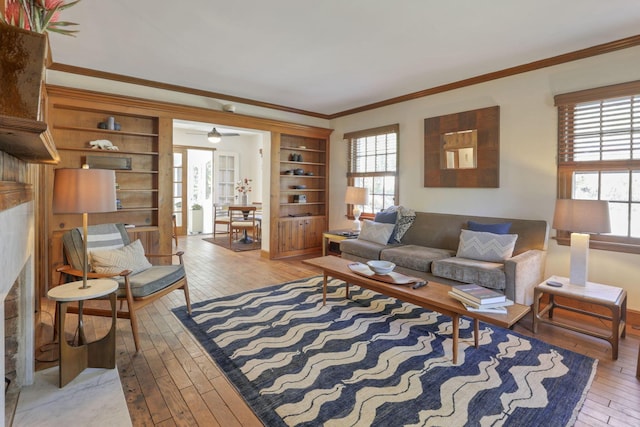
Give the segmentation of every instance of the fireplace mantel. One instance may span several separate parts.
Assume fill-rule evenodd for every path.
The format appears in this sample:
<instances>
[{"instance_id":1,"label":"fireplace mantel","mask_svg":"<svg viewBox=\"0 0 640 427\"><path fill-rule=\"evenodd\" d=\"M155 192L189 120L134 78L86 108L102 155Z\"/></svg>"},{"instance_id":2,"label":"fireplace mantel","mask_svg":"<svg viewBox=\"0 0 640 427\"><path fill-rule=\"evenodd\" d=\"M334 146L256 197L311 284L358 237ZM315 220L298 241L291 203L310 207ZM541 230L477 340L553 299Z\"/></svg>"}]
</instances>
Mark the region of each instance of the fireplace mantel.
<instances>
[{"instance_id":1,"label":"fireplace mantel","mask_svg":"<svg viewBox=\"0 0 640 427\"><path fill-rule=\"evenodd\" d=\"M0 181L0 211L10 209L20 204L28 202L33 199L33 189L31 184L22 183L10 181Z\"/></svg>"},{"instance_id":2,"label":"fireplace mantel","mask_svg":"<svg viewBox=\"0 0 640 427\"><path fill-rule=\"evenodd\" d=\"M15 157L30 163L38 163L57 164L60 158L47 125L45 122L40 121L8 116L0 114L0 150L12 155Z\"/></svg>"}]
</instances>

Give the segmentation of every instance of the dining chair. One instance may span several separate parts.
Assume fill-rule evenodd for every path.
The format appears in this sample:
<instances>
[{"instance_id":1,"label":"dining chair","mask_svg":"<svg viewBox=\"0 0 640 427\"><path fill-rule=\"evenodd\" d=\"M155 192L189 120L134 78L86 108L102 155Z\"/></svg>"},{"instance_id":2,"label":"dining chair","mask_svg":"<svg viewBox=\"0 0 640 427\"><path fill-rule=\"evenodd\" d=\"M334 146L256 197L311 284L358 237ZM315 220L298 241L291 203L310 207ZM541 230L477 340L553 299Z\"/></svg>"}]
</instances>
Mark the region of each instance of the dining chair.
<instances>
[{"instance_id":1,"label":"dining chair","mask_svg":"<svg viewBox=\"0 0 640 427\"><path fill-rule=\"evenodd\" d=\"M228 207L230 220L229 227L229 247L232 247L234 232L241 231L243 232L243 237L238 241L241 243L250 243L253 241L248 235L248 231L251 231L252 237L257 238L256 228L257 224L255 213L256 213L256 206L244 206L232 205Z\"/></svg>"},{"instance_id":2,"label":"dining chair","mask_svg":"<svg viewBox=\"0 0 640 427\"><path fill-rule=\"evenodd\" d=\"M214 223L213 230L214 234L226 234L230 232L229 227L230 223L229 210L229 204L218 204L217 202L214 206ZM218 231L217 226L222 224L224 231Z\"/></svg>"}]
</instances>

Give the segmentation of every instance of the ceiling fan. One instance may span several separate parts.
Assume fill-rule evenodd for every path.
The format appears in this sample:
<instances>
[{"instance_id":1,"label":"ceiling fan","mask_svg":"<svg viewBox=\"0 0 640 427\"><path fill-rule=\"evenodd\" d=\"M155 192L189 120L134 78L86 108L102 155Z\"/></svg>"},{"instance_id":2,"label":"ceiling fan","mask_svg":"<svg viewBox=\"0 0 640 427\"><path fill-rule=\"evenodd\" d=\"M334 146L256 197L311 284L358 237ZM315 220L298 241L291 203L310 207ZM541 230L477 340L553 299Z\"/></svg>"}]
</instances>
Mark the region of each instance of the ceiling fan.
<instances>
[{"instance_id":1,"label":"ceiling fan","mask_svg":"<svg viewBox=\"0 0 640 427\"><path fill-rule=\"evenodd\" d=\"M239 136L239 134L237 133L221 133L217 131L215 127L211 130L211 131L207 133L207 138L209 142L216 143L220 142L222 136Z\"/></svg>"},{"instance_id":2,"label":"ceiling fan","mask_svg":"<svg viewBox=\"0 0 640 427\"><path fill-rule=\"evenodd\" d=\"M222 133L218 131L214 126L213 129L210 131L206 133L209 142L216 143L220 142L222 137L238 136L241 134L237 133ZM198 133L191 132L187 132L187 133L203 135L205 133L203 132L196 132Z\"/></svg>"}]
</instances>

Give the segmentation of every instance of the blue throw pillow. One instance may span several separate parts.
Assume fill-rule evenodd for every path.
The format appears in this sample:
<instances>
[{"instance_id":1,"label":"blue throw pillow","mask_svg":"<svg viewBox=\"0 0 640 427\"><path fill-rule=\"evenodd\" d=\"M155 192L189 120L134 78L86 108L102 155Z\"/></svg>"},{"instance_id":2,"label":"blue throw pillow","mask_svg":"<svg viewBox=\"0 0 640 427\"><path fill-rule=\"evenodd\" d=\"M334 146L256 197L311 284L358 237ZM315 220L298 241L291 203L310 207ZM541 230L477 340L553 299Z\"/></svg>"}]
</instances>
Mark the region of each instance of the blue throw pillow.
<instances>
[{"instance_id":1,"label":"blue throw pillow","mask_svg":"<svg viewBox=\"0 0 640 427\"><path fill-rule=\"evenodd\" d=\"M397 219L397 211L380 211L375 215L374 222L384 223L391 224L395 224ZM388 241L388 243L393 243L395 240L395 228Z\"/></svg>"},{"instance_id":2,"label":"blue throw pillow","mask_svg":"<svg viewBox=\"0 0 640 427\"><path fill-rule=\"evenodd\" d=\"M484 224L469 220L468 223L468 229L471 231L482 232L486 232L496 234L508 234L512 223Z\"/></svg>"},{"instance_id":3,"label":"blue throw pillow","mask_svg":"<svg viewBox=\"0 0 640 427\"><path fill-rule=\"evenodd\" d=\"M395 224L397 219L397 212L395 211L391 212L381 211L381 212L376 213L374 221L382 223Z\"/></svg>"}]
</instances>

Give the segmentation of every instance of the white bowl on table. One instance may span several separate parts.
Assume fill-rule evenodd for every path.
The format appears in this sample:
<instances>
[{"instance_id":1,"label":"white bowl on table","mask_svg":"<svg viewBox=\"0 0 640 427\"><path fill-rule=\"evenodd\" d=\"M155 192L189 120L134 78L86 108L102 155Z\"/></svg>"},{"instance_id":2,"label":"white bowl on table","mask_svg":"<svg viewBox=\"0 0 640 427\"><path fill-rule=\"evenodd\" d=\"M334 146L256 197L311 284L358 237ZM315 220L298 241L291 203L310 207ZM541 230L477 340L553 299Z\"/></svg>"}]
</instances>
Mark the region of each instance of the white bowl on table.
<instances>
[{"instance_id":1,"label":"white bowl on table","mask_svg":"<svg viewBox=\"0 0 640 427\"><path fill-rule=\"evenodd\" d=\"M393 262L386 261L382 260L372 260L367 262L370 269L374 271L374 273L381 275L385 275L391 273L396 266Z\"/></svg>"}]
</instances>

